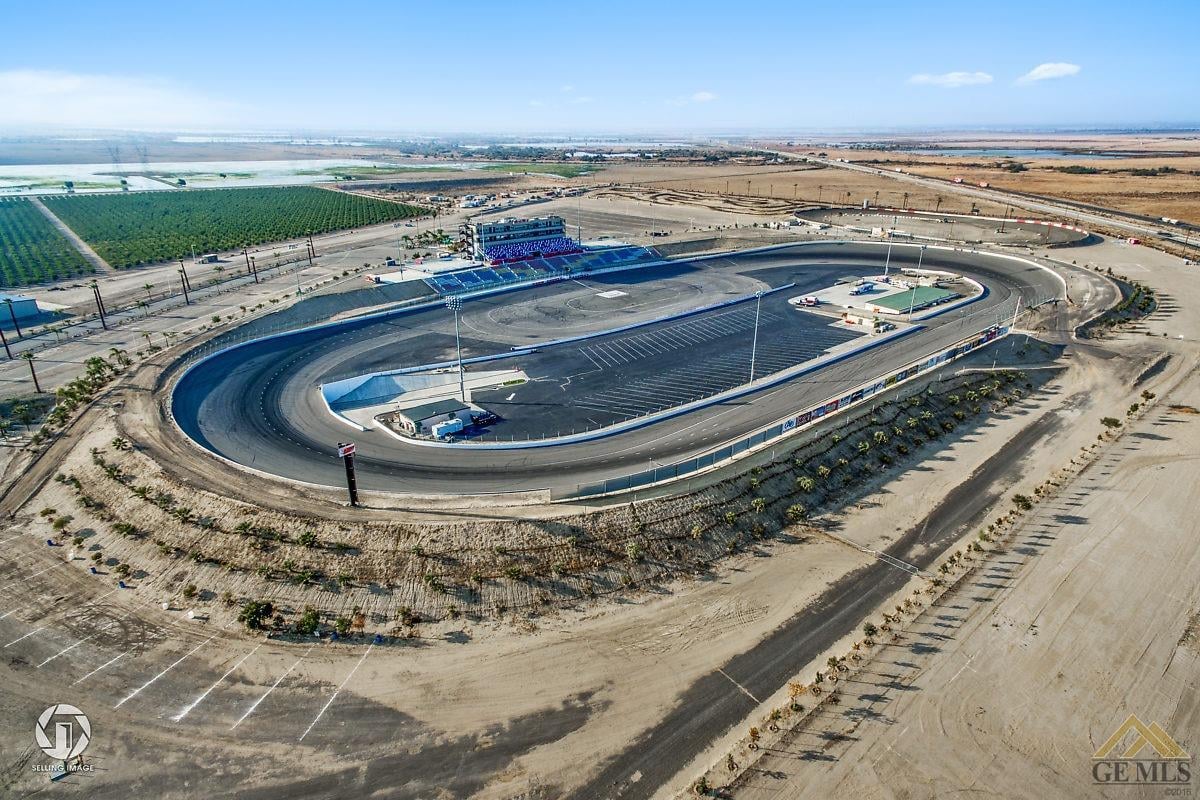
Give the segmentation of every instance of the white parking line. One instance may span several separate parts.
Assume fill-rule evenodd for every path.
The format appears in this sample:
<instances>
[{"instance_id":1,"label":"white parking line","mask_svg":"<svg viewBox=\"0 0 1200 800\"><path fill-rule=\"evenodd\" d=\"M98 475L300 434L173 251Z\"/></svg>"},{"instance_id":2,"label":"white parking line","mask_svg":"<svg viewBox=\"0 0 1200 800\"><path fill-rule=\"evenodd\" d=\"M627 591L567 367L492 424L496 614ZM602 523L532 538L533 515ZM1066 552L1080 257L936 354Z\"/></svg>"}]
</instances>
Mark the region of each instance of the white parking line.
<instances>
[{"instance_id":1,"label":"white parking line","mask_svg":"<svg viewBox=\"0 0 1200 800\"><path fill-rule=\"evenodd\" d=\"M7 648L46 629L45 627L41 627L34 630L10 642L3 647Z\"/></svg>"},{"instance_id":2,"label":"white parking line","mask_svg":"<svg viewBox=\"0 0 1200 800\"><path fill-rule=\"evenodd\" d=\"M169 666L161 671L144 684L136 689L113 707L115 710L147 688L172 669L214 639L217 636L214 634L174 662Z\"/></svg>"},{"instance_id":3,"label":"white parking line","mask_svg":"<svg viewBox=\"0 0 1200 800\"><path fill-rule=\"evenodd\" d=\"M261 642L239 660L196 699L171 719L175 722L179 722L197 706L221 683L262 646Z\"/></svg>"},{"instance_id":4,"label":"white parking line","mask_svg":"<svg viewBox=\"0 0 1200 800\"><path fill-rule=\"evenodd\" d=\"M94 675L115 662L129 653L130 649L116 656L103 664L72 683L71 686L79 683Z\"/></svg>"},{"instance_id":5,"label":"white parking line","mask_svg":"<svg viewBox=\"0 0 1200 800\"><path fill-rule=\"evenodd\" d=\"M302 742L326 711L332 704L340 692L362 664L370 653L374 646L373 642L363 654L359 661L338 687L298 740Z\"/></svg>"},{"instance_id":6,"label":"white parking line","mask_svg":"<svg viewBox=\"0 0 1200 800\"><path fill-rule=\"evenodd\" d=\"M19 580L11 582L3 587L0 587L0 591L4 591L11 587L21 583L46 572L58 565L56 564L52 564L45 568L29 575Z\"/></svg>"},{"instance_id":7,"label":"white parking line","mask_svg":"<svg viewBox=\"0 0 1200 800\"><path fill-rule=\"evenodd\" d=\"M296 660L285 672L281 674L262 696L258 698L236 722L231 726L231 730L236 729L246 718L252 714L255 710L282 681L287 675L291 673L312 650L312 646L310 646L301 657Z\"/></svg>"},{"instance_id":8,"label":"white parking line","mask_svg":"<svg viewBox=\"0 0 1200 800\"><path fill-rule=\"evenodd\" d=\"M579 347L579 352L585 356L593 365L600 369L604 369L603 368L600 363L591 357L585 349Z\"/></svg>"},{"instance_id":9,"label":"white parking line","mask_svg":"<svg viewBox=\"0 0 1200 800\"><path fill-rule=\"evenodd\" d=\"M78 641L46 659L37 665L37 668L39 668L63 655L98 635L100 634L98 632Z\"/></svg>"}]
</instances>

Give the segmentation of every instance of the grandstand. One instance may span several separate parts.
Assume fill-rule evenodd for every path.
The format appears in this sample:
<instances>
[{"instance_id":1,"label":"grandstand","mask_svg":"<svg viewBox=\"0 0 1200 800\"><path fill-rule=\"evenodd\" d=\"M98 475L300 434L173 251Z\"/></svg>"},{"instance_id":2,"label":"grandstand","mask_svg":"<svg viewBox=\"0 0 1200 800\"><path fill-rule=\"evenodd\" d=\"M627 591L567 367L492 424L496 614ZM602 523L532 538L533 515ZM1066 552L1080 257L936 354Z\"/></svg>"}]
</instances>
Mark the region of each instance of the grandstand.
<instances>
[{"instance_id":1,"label":"grandstand","mask_svg":"<svg viewBox=\"0 0 1200 800\"><path fill-rule=\"evenodd\" d=\"M484 251L484 255L487 261L492 264L522 261L531 258L572 254L581 252L582 248L574 241L566 237L553 237L530 241L498 244L487 247Z\"/></svg>"},{"instance_id":2,"label":"grandstand","mask_svg":"<svg viewBox=\"0 0 1200 800\"><path fill-rule=\"evenodd\" d=\"M527 258L502 264L495 264L428 277L424 282L438 294L453 294L533 281L554 279L610 268L652 263L661 260L661 255L652 249L639 246L627 245L593 250L578 249L574 253Z\"/></svg>"},{"instance_id":3,"label":"grandstand","mask_svg":"<svg viewBox=\"0 0 1200 800\"><path fill-rule=\"evenodd\" d=\"M477 259L494 264L507 263L541 257L564 255L582 252L580 245L566 236L565 220L557 216L546 216L527 219L521 219L509 217L494 221L476 222L464 225L463 231L472 255Z\"/></svg>"}]
</instances>

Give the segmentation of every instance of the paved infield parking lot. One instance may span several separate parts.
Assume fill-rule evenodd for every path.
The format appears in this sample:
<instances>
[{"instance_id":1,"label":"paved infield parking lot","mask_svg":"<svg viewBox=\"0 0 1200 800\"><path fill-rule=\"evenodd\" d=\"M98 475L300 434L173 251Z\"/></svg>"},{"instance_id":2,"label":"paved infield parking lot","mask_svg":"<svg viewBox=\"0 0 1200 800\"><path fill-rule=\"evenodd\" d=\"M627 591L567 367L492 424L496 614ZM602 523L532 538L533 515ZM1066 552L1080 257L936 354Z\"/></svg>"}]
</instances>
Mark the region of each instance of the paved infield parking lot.
<instances>
[{"instance_id":1,"label":"paved infield parking lot","mask_svg":"<svg viewBox=\"0 0 1200 800\"><path fill-rule=\"evenodd\" d=\"M580 342L560 345L504 362L521 367L531 379L528 384L472 393L475 402L504 418L477 441L542 438L606 426L699 400L750 382L756 307L752 299L700 314ZM858 333L831 326L832 319L788 306L787 300L794 292L785 291L763 297L753 375L757 380L816 358L834 347L860 337Z\"/></svg>"}]
</instances>

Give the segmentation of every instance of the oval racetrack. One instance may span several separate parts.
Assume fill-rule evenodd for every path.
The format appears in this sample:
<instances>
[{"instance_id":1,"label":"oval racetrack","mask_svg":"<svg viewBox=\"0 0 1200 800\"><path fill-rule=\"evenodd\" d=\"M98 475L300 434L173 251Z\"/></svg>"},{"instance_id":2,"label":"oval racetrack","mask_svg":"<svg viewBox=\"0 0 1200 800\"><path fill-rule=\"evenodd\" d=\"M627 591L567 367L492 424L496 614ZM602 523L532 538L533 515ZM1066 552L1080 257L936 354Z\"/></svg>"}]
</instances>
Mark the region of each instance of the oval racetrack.
<instances>
[{"instance_id":1,"label":"oval racetrack","mask_svg":"<svg viewBox=\"0 0 1200 800\"><path fill-rule=\"evenodd\" d=\"M963 308L924 321L921 331L881 345L859 355L754 394L593 441L542 448L506 450L443 449L408 445L378 430L360 433L328 414L316 388L321 383L363 373L452 359L453 319L441 305L300 331L228 349L197 365L178 380L171 399L173 415L184 432L198 444L232 461L286 478L331 486L344 485L344 471L333 450L337 441L356 441L358 481L363 489L423 494L471 493L569 488L693 456L812 405L885 371L945 347L969 333L1011 319L1018 298L1022 307L1062 295L1061 283L1052 273L1031 264L990 255L929 249L923 266L956 271L987 286L988 296ZM818 243L580 278L466 301L462 316L464 357L500 352L514 345L603 330L795 282L788 295L808 293L832 284L840 275L880 273L887 247L858 243ZM626 292L625 307L608 312L596 308L592 299L608 289ZM892 267L917 265L917 248L897 245L891 255Z\"/></svg>"}]
</instances>

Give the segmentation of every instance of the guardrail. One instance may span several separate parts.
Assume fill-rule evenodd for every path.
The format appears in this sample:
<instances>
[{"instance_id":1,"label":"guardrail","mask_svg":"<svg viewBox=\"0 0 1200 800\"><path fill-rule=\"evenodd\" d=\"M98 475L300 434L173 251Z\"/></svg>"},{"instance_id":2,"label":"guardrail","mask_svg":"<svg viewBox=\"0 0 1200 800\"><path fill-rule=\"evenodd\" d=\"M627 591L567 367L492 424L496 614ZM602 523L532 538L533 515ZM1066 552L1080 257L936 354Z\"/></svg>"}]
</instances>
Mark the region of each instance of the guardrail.
<instances>
[{"instance_id":1,"label":"guardrail","mask_svg":"<svg viewBox=\"0 0 1200 800\"><path fill-rule=\"evenodd\" d=\"M588 484L577 484L573 489L551 490L551 500L571 500L620 493L674 481L684 476L699 473L724 466L761 449L765 445L797 434L812 427L826 417L854 406L879 393L908 381L929 370L957 360L1008 335L1012 330L1011 326L993 327L960 340L954 344L911 362L903 368L891 371L864 383L847 393L841 393L789 416L736 441L678 462Z\"/></svg>"}]
</instances>

